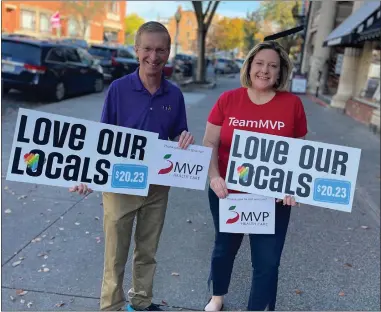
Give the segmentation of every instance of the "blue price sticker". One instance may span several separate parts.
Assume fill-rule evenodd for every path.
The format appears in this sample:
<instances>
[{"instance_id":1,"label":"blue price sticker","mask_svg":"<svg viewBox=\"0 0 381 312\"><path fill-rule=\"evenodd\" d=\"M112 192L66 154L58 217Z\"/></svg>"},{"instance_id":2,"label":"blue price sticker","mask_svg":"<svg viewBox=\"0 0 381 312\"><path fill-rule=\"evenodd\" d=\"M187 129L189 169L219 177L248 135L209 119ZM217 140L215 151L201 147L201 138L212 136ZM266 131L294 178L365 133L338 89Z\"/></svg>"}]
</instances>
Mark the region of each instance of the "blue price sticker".
<instances>
[{"instance_id":1,"label":"blue price sticker","mask_svg":"<svg viewBox=\"0 0 381 312\"><path fill-rule=\"evenodd\" d=\"M119 188L140 189L145 189L147 186L148 170L147 166L128 164L116 164L113 166L111 186L114 188Z\"/></svg>"},{"instance_id":2,"label":"blue price sticker","mask_svg":"<svg viewBox=\"0 0 381 312\"><path fill-rule=\"evenodd\" d=\"M316 201L347 205L350 201L351 183L347 181L338 180L332 179L325 179L320 178L316 179L315 178L313 199Z\"/></svg>"}]
</instances>

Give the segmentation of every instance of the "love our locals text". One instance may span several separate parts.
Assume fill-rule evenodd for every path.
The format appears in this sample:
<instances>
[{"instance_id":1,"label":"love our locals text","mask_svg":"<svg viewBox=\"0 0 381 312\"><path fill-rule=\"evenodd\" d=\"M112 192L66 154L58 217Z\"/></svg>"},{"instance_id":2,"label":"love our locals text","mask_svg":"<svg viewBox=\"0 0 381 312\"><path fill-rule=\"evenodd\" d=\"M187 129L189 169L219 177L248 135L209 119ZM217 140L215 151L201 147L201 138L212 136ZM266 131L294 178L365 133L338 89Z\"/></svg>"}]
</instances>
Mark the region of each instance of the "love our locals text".
<instances>
[{"instance_id":1,"label":"love our locals text","mask_svg":"<svg viewBox=\"0 0 381 312\"><path fill-rule=\"evenodd\" d=\"M87 136L90 130L86 125L79 123L73 123L41 117L28 124L28 115L21 115L16 137L13 157L11 167L11 174L26 175L33 177L43 176L49 179L63 179L67 181L76 181L84 183L94 183L100 185L108 184L109 170L112 165L108 159L110 155L117 158L144 160L147 141L145 136L102 128L96 138L96 150L86 156L80 155L89 143ZM26 159L32 160L33 165L25 166ZM22 145L33 146L34 148L27 150Z\"/></svg>"},{"instance_id":2,"label":"love our locals text","mask_svg":"<svg viewBox=\"0 0 381 312\"><path fill-rule=\"evenodd\" d=\"M297 161L295 161L295 154L290 156L290 144L281 138L277 139L258 138L257 136L252 136L242 137L239 135L235 135L234 141L231 152L231 159L227 177L227 182L233 185L238 184L245 187L253 186L255 189L262 190L266 189L272 192L284 193L301 197L308 197L311 195L312 183L314 179L312 172L318 172L341 177L345 177L347 171L348 153L344 151L332 148L321 147L317 147L307 143L300 147L300 151L297 155ZM293 166L291 168L286 164L290 163L290 157L292 157Z\"/></svg>"}]
</instances>

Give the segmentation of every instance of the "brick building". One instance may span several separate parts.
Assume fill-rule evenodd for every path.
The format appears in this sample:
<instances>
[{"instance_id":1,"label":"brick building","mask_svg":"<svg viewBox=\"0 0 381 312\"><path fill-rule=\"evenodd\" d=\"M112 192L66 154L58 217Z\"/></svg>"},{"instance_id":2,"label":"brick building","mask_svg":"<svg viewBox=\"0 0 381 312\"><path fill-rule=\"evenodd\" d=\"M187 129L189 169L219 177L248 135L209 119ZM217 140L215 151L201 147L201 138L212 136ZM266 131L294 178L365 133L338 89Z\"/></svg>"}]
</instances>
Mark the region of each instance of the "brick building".
<instances>
[{"instance_id":1,"label":"brick building","mask_svg":"<svg viewBox=\"0 0 381 312\"><path fill-rule=\"evenodd\" d=\"M183 53L197 55L197 32L198 26L196 16L194 10L182 10L182 6L178 6L181 13L181 18L179 23L178 36L178 53ZM176 27L176 21L173 15L168 20L163 23L167 28L171 36L172 40L172 45L171 52L173 53L175 49ZM222 16L215 14L207 34L210 34L215 24ZM208 35L206 39L206 43L208 46Z\"/></svg>"},{"instance_id":2,"label":"brick building","mask_svg":"<svg viewBox=\"0 0 381 312\"><path fill-rule=\"evenodd\" d=\"M85 31L81 31L82 15L78 13L69 1L1 1L2 17L2 33L14 33L28 35L40 38L72 38L85 39L90 43L102 43L106 37L111 41L117 42L123 45L125 28L124 19L126 12L126 1L98 1L88 4L97 8L92 15L89 25ZM59 12L61 20L61 26L60 31L51 27L50 18L55 12ZM95 8L90 8L86 14Z\"/></svg>"}]
</instances>

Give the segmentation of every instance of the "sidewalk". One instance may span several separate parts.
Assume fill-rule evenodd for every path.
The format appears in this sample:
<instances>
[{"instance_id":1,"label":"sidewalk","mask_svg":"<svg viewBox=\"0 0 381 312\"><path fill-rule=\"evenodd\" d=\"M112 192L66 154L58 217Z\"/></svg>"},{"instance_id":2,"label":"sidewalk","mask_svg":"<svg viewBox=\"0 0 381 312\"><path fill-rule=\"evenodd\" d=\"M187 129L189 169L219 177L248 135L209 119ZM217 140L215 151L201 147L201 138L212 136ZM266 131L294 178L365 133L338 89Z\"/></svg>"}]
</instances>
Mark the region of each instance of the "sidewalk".
<instances>
[{"instance_id":1,"label":"sidewalk","mask_svg":"<svg viewBox=\"0 0 381 312\"><path fill-rule=\"evenodd\" d=\"M380 136L372 131L367 125L362 124L348 116L344 114L339 110L323 104L314 97L306 95L301 97L306 107L309 129L308 139L318 141L320 140L329 143L360 148L362 151L360 169L358 174L357 187L357 197L361 197L369 209L370 213L373 213L376 218L380 223Z\"/></svg>"},{"instance_id":2,"label":"sidewalk","mask_svg":"<svg viewBox=\"0 0 381 312\"><path fill-rule=\"evenodd\" d=\"M293 210L280 270L277 310L289 311L328 310L346 311L350 310L375 311L380 308L380 238L379 201L380 187L380 155L379 138L362 125L332 109L319 106L302 95L309 124L309 132L307 139L362 148L362 153L355 202L352 214L303 205ZM101 195L97 192L85 198L69 194L64 188L10 182L4 180L17 111L3 119L2 187L3 191L2 226L2 310L59 311L94 311L99 309L99 299L103 265L103 243ZM214 233L206 192L172 187L166 220L157 258L157 267L154 291L154 302L169 310L202 310L210 295L207 289L207 284ZM195 136L197 144L201 144L208 113L218 97L225 90L239 86L238 75L235 79L220 78L215 89L201 89L194 93L200 95L200 100L185 98L190 129ZM230 291L226 298L226 310L245 310L249 294L251 267L248 240L246 236L235 263ZM64 101L60 103L39 107L38 110L93 120L99 120L104 97L97 95L91 95L80 100L82 109L78 110L78 100ZM126 268L125 287L126 292L131 283L131 247L129 261ZM29 291L20 297L18 290Z\"/></svg>"}]
</instances>

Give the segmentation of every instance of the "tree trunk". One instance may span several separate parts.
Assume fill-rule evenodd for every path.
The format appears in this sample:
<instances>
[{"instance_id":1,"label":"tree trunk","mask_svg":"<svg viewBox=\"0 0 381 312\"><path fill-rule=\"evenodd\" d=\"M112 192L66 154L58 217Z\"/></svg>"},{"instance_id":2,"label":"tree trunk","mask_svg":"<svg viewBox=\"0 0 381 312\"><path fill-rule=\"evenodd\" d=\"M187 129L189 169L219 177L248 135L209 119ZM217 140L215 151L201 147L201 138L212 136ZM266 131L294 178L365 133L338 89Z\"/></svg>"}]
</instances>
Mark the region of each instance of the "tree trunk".
<instances>
[{"instance_id":1,"label":"tree trunk","mask_svg":"<svg viewBox=\"0 0 381 312\"><path fill-rule=\"evenodd\" d=\"M88 21L83 17L82 18L82 32L81 36L83 40L86 40L86 33L88 25Z\"/></svg>"},{"instance_id":2,"label":"tree trunk","mask_svg":"<svg viewBox=\"0 0 381 312\"><path fill-rule=\"evenodd\" d=\"M206 65L205 58L205 44L206 32L204 24L203 27L199 27L198 30L198 59L197 70L196 81L200 83L205 83L206 81L206 70L205 63Z\"/></svg>"}]
</instances>

